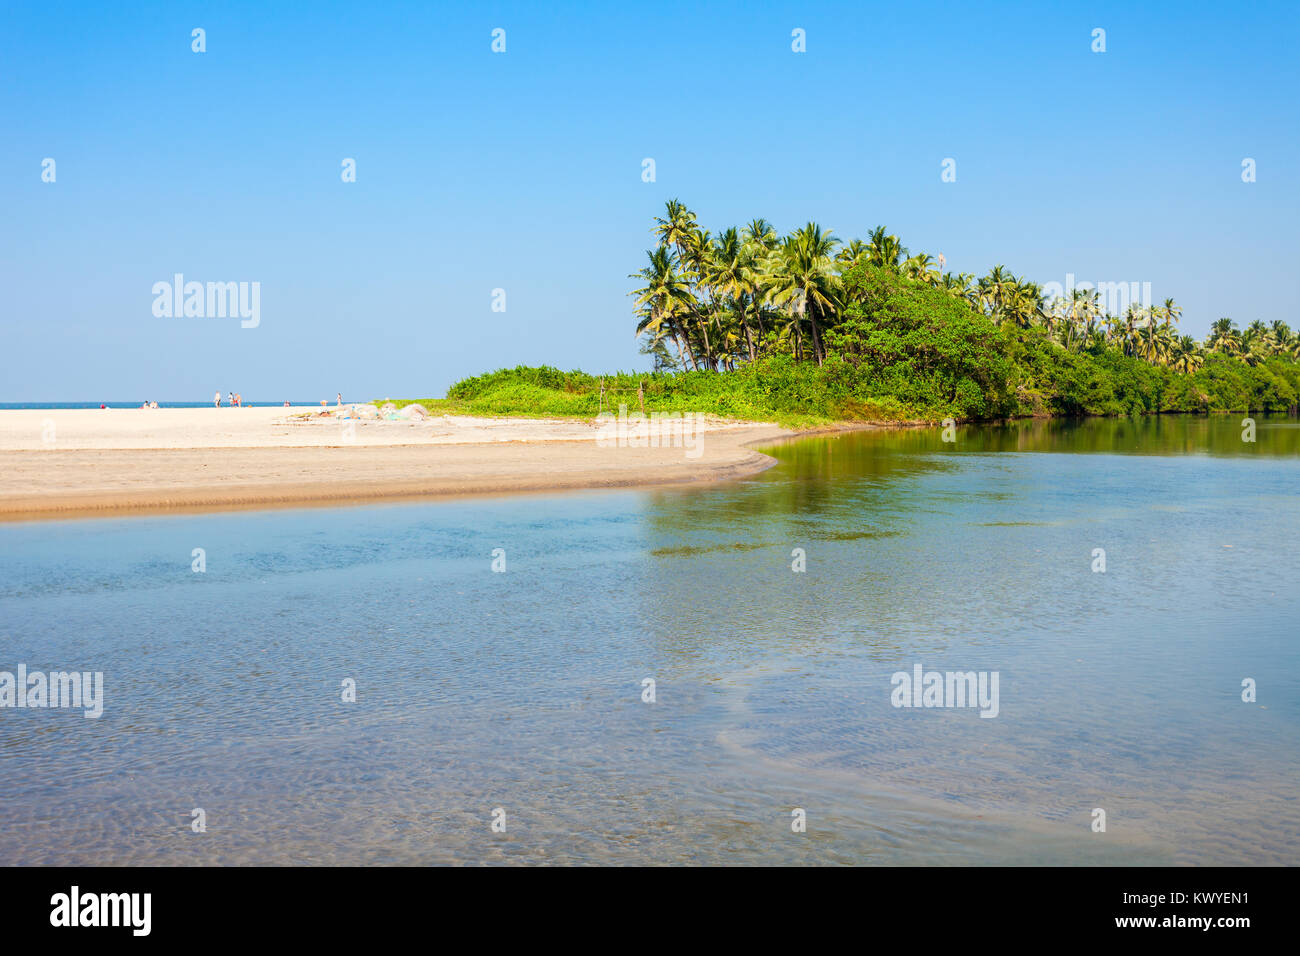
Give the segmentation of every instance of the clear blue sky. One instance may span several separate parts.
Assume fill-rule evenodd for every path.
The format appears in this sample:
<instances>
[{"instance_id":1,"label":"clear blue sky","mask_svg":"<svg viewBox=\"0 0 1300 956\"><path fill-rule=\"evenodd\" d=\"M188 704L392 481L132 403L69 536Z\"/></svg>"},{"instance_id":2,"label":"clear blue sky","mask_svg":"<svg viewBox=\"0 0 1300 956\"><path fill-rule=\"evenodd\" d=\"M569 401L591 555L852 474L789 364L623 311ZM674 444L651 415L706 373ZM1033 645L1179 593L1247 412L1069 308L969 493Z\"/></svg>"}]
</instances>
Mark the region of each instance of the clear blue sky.
<instances>
[{"instance_id":1,"label":"clear blue sky","mask_svg":"<svg viewBox=\"0 0 1300 956\"><path fill-rule=\"evenodd\" d=\"M1200 337L1217 316L1299 322L1297 3L862 4L598 4L170 3L6 3L0 18L0 401L133 399L198 400L236 389L252 400L439 396L455 378L521 362L600 370L641 368L626 274L641 268L652 219L671 196L684 200L713 231L763 215L785 231L813 219L847 239L883 222L912 249L944 254L950 270L982 273L998 262L1036 281L1146 281L1184 306L1183 328ZM261 282L261 326L248 330L231 319L154 318L151 286L179 272L194 280ZM507 30L507 53L490 52L492 28ZM807 30L807 53L790 52L792 28ZM957 159L957 183L939 181L944 157ZM343 158L356 158L357 183L340 182ZM207 53L191 53L192 28L206 29ZM1256 159L1258 182L1241 182L1242 158ZM1093 28L1107 30L1107 53L1090 51ZM642 158L656 159L657 182L641 182ZM41 182L43 158L56 159L57 182ZM507 312L491 311L491 290L506 289Z\"/></svg>"}]
</instances>

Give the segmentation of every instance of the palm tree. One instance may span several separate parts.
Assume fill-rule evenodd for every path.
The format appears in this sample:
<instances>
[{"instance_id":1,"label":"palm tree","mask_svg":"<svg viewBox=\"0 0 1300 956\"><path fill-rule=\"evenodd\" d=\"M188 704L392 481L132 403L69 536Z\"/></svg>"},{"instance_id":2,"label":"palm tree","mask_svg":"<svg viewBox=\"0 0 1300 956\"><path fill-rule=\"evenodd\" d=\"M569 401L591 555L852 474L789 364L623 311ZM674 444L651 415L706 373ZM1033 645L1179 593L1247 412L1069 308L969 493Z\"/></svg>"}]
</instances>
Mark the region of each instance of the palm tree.
<instances>
[{"instance_id":1,"label":"palm tree","mask_svg":"<svg viewBox=\"0 0 1300 956\"><path fill-rule=\"evenodd\" d=\"M1124 348L1124 321L1119 317L1107 313L1101 318L1105 328L1105 336L1108 345L1118 346L1123 352Z\"/></svg>"},{"instance_id":2,"label":"palm tree","mask_svg":"<svg viewBox=\"0 0 1300 956\"><path fill-rule=\"evenodd\" d=\"M683 237L682 244L684 248L684 265L687 276L696 285L695 294L697 302L694 318L704 353L704 363L709 370L715 370L717 358L711 339L710 328L717 323L718 305L715 292L706 281L713 250L710 231L695 227Z\"/></svg>"},{"instance_id":3,"label":"palm tree","mask_svg":"<svg viewBox=\"0 0 1300 956\"><path fill-rule=\"evenodd\" d=\"M1172 325L1166 323L1159 327L1156 334L1156 343L1157 361L1166 365L1171 364L1176 354L1179 338L1175 332Z\"/></svg>"},{"instance_id":4,"label":"palm tree","mask_svg":"<svg viewBox=\"0 0 1300 956\"><path fill-rule=\"evenodd\" d=\"M1249 364L1254 365L1267 358L1271 351L1270 343L1268 337L1268 329L1262 321L1257 319L1251 322L1241 334L1241 355Z\"/></svg>"},{"instance_id":5,"label":"palm tree","mask_svg":"<svg viewBox=\"0 0 1300 956\"><path fill-rule=\"evenodd\" d=\"M1142 307L1130 304L1126 310L1121 325L1118 330L1118 340L1125 355L1132 356L1140 356L1142 349L1142 333L1145 317Z\"/></svg>"},{"instance_id":6,"label":"palm tree","mask_svg":"<svg viewBox=\"0 0 1300 956\"><path fill-rule=\"evenodd\" d=\"M1101 310L1098 292L1073 289L1069 300L1064 302L1065 322L1065 333L1071 342L1078 342L1081 347L1091 344L1096 327L1096 321L1101 315Z\"/></svg>"},{"instance_id":7,"label":"palm tree","mask_svg":"<svg viewBox=\"0 0 1300 956\"><path fill-rule=\"evenodd\" d=\"M1027 281L1018 281L1012 291L1011 298L1008 304L1008 316L1018 328L1026 328L1031 325L1043 323L1047 317L1040 285Z\"/></svg>"},{"instance_id":8,"label":"palm tree","mask_svg":"<svg viewBox=\"0 0 1300 956\"><path fill-rule=\"evenodd\" d=\"M712 255L709 260L703 282L724 297L727 309L736 317L751 361L757 358L756 344L747 320L746 296L751 294L755 286L755 271L752 247L742 241L738 230L733 227L720 234L715 242Z\"/></svg>"},{"instance_id":9,"label":"palm tree","mask_svg":"<svg viewBox=\"0 0 1300 956\"><path fill-rule=\"evenodd\" d=\"M1283 321L1255 321L1240 331L1228 317L1215 321L1203 347L1176 329L1183 311L1171 297L1159 305L1130 305L1122 317L1105 314L1098 292L1075 290L1067 297L1044 301L1040 285L1017 277L999 263L980 279L968 274L939 273L930 254L912 254L883 226L876 227L865 241L854 238L842 247L833 234L812 221L782 240L768 221L754 218L741 229L730 227L715 237L700 227L695 213L673 198L652 227L659 244L648 252L648 265L633 276L643 281L636 291L637 333L648 337L647 352L669 360L665 342L675 344L680 368L732 370L738 361L758 361L770 348L789 349L798 361L810 356L820 365L828 356L824 335L846 308L846 296L863 294L855 284L846 285L840 277L863 263L894 272L911 283L934 286L1011 330L1042 324L1048 340L1070 350L1089 350L1098 355L1108 348L1189 374L1202 367L1209 351L1238 358L1254 365L1286 356L1300 362L1300 337Z\"/></svg>"},{"instance_id":10,"label":"palm tree","mask_svg":"<svg viewBox=\"0 0 1300 956\"><path fill-rule=\"evenodd\" d=\"M869 261L874 265L897 271L902 253L902 248L897 236L887 234L885 226L879 226L871 232L868 241L870 252Z\"/></svg>"},{"instance_id":11,"label":"palm tree","mask_svg":"<svg viewBox=\"0 0 1300 956\"><path fill-rule=\"evenodd\" d=\"M766 219L757 218L750 221L743 230L742 237L745 242L756 246L766 251L770 251L776 247L778 238L776 231Z\"/></svg>"},{"instance_id":12,"label":"palm tree","mask_svg":"<svg viewBox=\"0 0 1300 956\"><path fill-rule=\"evenodd\" d=\"M665 217L656 217L656 226L651 230L657 234L661 245L676 247L679 262L685 262L685 251L690 240L697 227L697 215L676 199L667 200Z\"/></svg>"},{"instance_id":13,"label":"palm tree","mask_svg":"<svg viewBox=\"0 0 1300 956\"><path fill-rule=\"evenodd\" d=\"M1137 330L1136 351L1149 362L1154 364L1159 361L1161 354L1161 343L1157 334L1158 320L1161 313L1159 307L1153 306L1141 306L1136 309L1131 309L1134 315L1134 324Z\"/></svg>"},{"instance_id":14,"label":"palm tree","mask_svg":"<svg viewBox=\"0 0 1300 956\"><path fill-rule=\"evenodd\" d=\"M1096 291L1082 292L1076 291L1082 302L1079 308L1079 313L1082 317L1090 334L1099 319L1104 318L1104 311L1100 299L1100 293Z\"/></svg>"},{"instance_id":15,"label":"palm tree","mask_svg":"<svg viewBox=\"0 0 1300 956\"><path fill-rule=\"evenodd\" d=\"M1233 320L1229 318L1219 318L1211 327L1211 331L1207 341L1207 348L1228 355L1240 355L1242 351L1242 343L1240 334L1235 327Z\"/></svg>"},{"instance_id":16,"label":"palm tree","mask_svg":"<svg viewBox=\"0 0 1300 956\"><path fill-rule=\"evenodd\" d=\"M825 356L818 319L834 312L838 294L831 256L839 242L829 230L822 230L818 224L810 222L785 240L779 251L781 269L771 277L770 295L774 302L789 307L797 344L800 338L799 329L805 316L810 320L815 360L821 365Z\"/></svg>"},{"instance_id":17,"label":"palm tree","mask_svg":"<svg viewBox=\"0 0 1300 956\"><path fill-rule=\"evenodd\" d=\"M750 221L742 230L741 235L749 267L747 292L756 330L760 338L766 334L763 318L765 305L767 301L767 267L778 244L778 236L774 227L765 219L757 218Z\"/></svg>"},{"instance_id":18,"label":"palm tree","mask_svg":"<svg viewBox=\"0 0 1300 956\"><path fill-rule=\"evenodd\" d=\"M744 311L742 306L737 300L728 298L724 303L716 318L716 329L715 340L718 358L724 369L728 371L734 370L735 360L741 353L743 344L748 349L748 341L742 341Z\"/></svg>"},{"instance_id":19,"label":"palm tree","mask_svg":"<svg viewBox=\"0 0 1300 956\"><path fill-rule=\"evenodd\" d=\"M1165 324L1177 324L1182 313L1182 308L1178 306L1173 298L1165 298L1163 305L1163 313Z\"/></svg>"},{"instance_id":20,"label":"palm tree","mask_svg":"<svg viewBox=\"0 0 1300 956\"><path fill-rule=\"evenodd\" d=\"M994 267L988 275L979 280L980 301L985 312L997 323L1001 323L1006 307L1015 293L1017 281L1000 263Z\"/></svg>"},{"instance_id":21,"label":"palm tree","mask_svg":"<svg viewBox=\"0 0 1300 956\"><path fill-rule=\"evenodd\" d=\"M1202 367L1204 360L1200 347L1192 335L1183 335L1176 340L1172 350L1171 364L1174 369L1185 374L1190 374Z\"/></svg>"},{"instance_id":22,"label":"palm tree","mask_svg":"<svg viewBox=\"0 0 1300 956\"><path fill-rule=\"evenodd\" d=\"M939 280L939 275L932 267L933 257L923 252L906 258L901 267L902 273L909 278L927 285L936 285Z\"/></svg>"},{"instance_id":23,"label":"palm tree","mask_svg":"<svg viewBox=\"0 0 1300 956\"><path fill-rule=\"evenodd\" d=\"M1249 365L1255 366L1267 360L1271 355L1271 344L1266 336L1258 336L1251 340L1242 357Z\"/></svg>"},{"instance_id":24,"label":"palm tree","mask_svg":"<svg viewBox=\"0 0 1300 956\"><path fill-rule=\"evenodd\" d=\"M949 272L943 274L938 285L955 298L962 300L973 308L979 309L979 290L973 275L969 273L954 274Z\"/></svg>"},{"instance_id":25,"label":"palm tree","mask_svg":"<svg viewBox=\"0 0 1300 956\"><path fill-rule=\"evenodd\" d=\"M1069 347L1070 333L1072 324L1068 300L1058 296L1051 299L1044 310L1043 315L1043 326L1050 339L1060 338L1063 346Z\"/></svg>"},{"instance_id":26,"label":"palm tree","mask_svg":"<svg viewBox=\"0 0 1300 956\"><path fill-rule=\"evenodd\" d=\"M685 368L684 355L695 369L699 368L682 318L695 310L697 303L685 280L677 271L675 262L669 249L664 245L647 252L650 265L629 277L642 279L646 285L630 294L637 296L635 306L642 319L637 325L636 334L650 333L653 342L670 336L678 348L679 358Z\"/></svg>"},{"instance_id":27,"label":"palm tree","mask_svg":"<svg viewBox=\"0 0 1300 956\"><path fill-rule=\"evenodd\" d=\"M863 262L869 261L870 249L868 245L861 240L855 238L843 247L836 257L836 262L842 273L850 268Z\"/></svg>"},{"instance_id":28,"label":"palm tree","mask_svg":"<svg viewBox=\"0 0 1300 956\"><path fill-rule=\"evenodd\" d=\"M1282 320L1275 320L1269 324L1269 336L1273 347L1272 350L1274 355L1288 355L1292 352L1294 336L1288 324Z\"/></svg>"}]
</instances>

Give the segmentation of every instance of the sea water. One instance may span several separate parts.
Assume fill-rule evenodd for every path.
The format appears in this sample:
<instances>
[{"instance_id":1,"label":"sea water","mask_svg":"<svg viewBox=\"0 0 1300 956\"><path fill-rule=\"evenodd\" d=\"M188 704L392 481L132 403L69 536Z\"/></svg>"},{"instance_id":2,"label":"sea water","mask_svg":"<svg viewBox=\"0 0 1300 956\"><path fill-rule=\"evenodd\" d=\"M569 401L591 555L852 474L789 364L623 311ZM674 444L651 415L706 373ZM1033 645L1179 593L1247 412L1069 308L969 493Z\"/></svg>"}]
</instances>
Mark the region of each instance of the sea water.
<instances>
[{"instance_id":1,"label":"sea water","mask_svg":"<svg viewBox=\"0 0 1300 956\"><path fill-rule=\"evenodd\" d=\"M1255 442L1243 442L1239 416L961 426L951 443L936 429L863 432L768 448L780 464L748 480L671 489L518 496L407 504L0 524L0 670L101 672L103 714L95 720L72 708L0 708L0 863L194 864L535 862L928 864L1295 863L1300 845L1300 659L1296 639L1300 558L1300 421L1259 417ZM895 706L893 675L927 671L999 675L996 717L969 707Z\"/></svg>"}]
</instances>

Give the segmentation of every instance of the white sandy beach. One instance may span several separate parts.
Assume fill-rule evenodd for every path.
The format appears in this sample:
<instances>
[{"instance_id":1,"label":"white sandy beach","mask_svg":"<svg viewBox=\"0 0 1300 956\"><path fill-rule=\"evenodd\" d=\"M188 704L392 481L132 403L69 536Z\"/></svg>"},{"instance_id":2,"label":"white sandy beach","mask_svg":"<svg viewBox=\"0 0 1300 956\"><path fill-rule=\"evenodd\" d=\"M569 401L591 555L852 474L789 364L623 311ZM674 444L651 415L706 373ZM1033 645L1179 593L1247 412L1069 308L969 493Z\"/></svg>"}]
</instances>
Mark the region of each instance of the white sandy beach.
<instances>
[{"instance_id":1,"label":"white sandy beach","mask_svg":"<svg viewBox=\"0 0 1300 956\"><path fill-rule=\"evenodd\" d=\"M340 419L333 414L321 417L319 407L212 408L0 410L0 451L115 449L259 448L420 445L513 442L595 441L598 429L593 421L436 415L422 422ZM751 424L710 418L699 425L701 432L731 431L755 427Z\"/></svg>"},{"instance_id":2,"label":"white sandy beach","mask_svg":"<svg viewBox=\"0 0 1300 956\"><path fill-rule=\"evenodd\" d=\"M642 485L732 478L762 470L774 461L749 446L790 434L776 425L707 420L697 427L698 454L688 455L683 447L603 447L597 444L598 425L590 421L434 416L425 421L349 420L320 416L320 408L225 408L185 409L0 410L0 518L52 517L174 508L197 509L304 504L348 500Z\"/></svg>"}]
</instances>

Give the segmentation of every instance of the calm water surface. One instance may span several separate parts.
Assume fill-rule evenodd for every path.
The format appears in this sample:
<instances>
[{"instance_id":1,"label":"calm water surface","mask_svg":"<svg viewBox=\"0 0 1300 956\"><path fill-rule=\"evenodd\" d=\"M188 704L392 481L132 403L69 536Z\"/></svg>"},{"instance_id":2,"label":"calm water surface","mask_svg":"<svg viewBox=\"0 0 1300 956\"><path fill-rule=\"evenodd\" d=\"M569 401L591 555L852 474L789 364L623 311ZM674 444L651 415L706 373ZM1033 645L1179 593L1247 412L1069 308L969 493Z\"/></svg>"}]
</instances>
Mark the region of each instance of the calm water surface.
<instances>
[{"instance_id":1,"label":"calm water surface","mask_svg":"<svg viewBox=\"0 0 1300 956\"><path fill-rule=\"evenodd\" d=\"M1178 418L961 428L953 445L932 429L808 439L770 449L781 464L753 479L711 487L360 507L0 525L0 669L103 671L106 713L97 721L70 710L0 710L0 863L198 864L531 862L764 863L1296 863L1300 842L1300 666L1295 627L1300 566L1300 420L1260 418L1256 443L1242 443L1240 418ZM1000 715L982 720L975 709L894 709L890 675L913 668L1000 672ZM791 833L793 807L807 810L808 832ZM1258 681L1258 703L1241 702L1245 677ZM491 572L492 549L506 549L507 573ZM1091 833L1092 809L1106 809L1107 832ZM206 810L207 833L190 832L194 807ZM340 701L343 679L356 679L358 702ZM507 811L507 833L490 832L495 807ZM207 572L191 572L191 550L205 548ZM641 702L644 677L655 678L657 703ZM1106 549L1106 573L1092 573L1093 549ZM792 549L805 550L807 572L792 573Z\"/></svg>"}]
</instances>

